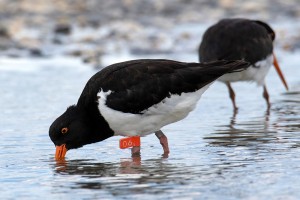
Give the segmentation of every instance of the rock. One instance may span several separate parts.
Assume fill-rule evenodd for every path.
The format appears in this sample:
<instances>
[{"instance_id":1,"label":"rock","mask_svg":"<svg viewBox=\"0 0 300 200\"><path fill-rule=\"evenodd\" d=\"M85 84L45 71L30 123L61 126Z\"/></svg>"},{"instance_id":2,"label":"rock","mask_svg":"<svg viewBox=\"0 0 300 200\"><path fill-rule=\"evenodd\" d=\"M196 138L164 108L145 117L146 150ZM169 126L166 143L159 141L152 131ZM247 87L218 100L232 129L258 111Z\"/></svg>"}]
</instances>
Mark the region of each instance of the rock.
<instances>
[{"instance_id":1,"label":"rock","mask_svg":"<svg viewBox=\"0 0 300 200\"><path fill-rule=\"evenodd\" d=\"M103 50L99 48L97 49L92 49L88 51L82 51L81 54L82 60L83 62L91 65L95 68L98 69L102 68L102 60Z\"/></svg>"},{"instance_id":2,"label":"rock","mask_svg":"<svg viewBox=\"0 0 300 200\"><path fill-rule=\"evenodd\" d=\"M31 48L33 49L29 49L29 52L31 56L36 57L40 57L44 56L41 50L37 48Z\"/></svg>"},{"instance_id":3,"label":"rock","mask_svg":"<svg viewBox=\"0 0 300 200\"><path fill-rule=\"evenodd\" d=\"M54 33L64 35L69 35L71 32L71 26L66 24L58 24L54 29Z\"/></svg>"},{"instance_id":4,"label":"rock","mask_svg":"<svg viewBox=\"0 0 300 200\"><path fill-rule=\"evenodd\" d=\"M173 52L170 50L164 50L156 49L146 48L148 49L144 48L134 47L130 49L130 53L134 55L148 55L163 54L169 54Z\"/></svg>"},{"instance_id":5,"label":"rock","mask_svg":"<svg viewBox=\"0 0 300 200\"><path fill-rule=\"evenodd\" d=\"M235 1L233 0L219 0L219 5L224 8L227 9L232 8L234 5Z\"/></svg>"},{"instance_id":6,"label":"rock","mask_svg":"<svg viewBox=\"0 0 300 200\"><path fill-rule=\"evenodd\" d=\"M154 0L150 2L146 0L115 0L105 1L89 0L85 1L77 0L68 1L64 0L52 0L34 1L34 7L31 0L0 0L0 50L5 51L15 48L23 48L27 55L36 56L47 55L51 53L78 56L87 62L99 63L98 56L88 52L101 47L108 54L112 53L129 52L136 54L164 54L180 52L194 52L198 47L203 31L200 26L204 23L208 25L226 17L245 17L274 22L281 18L297 21L300 15L300 9L298 5L298 0L279 1L265 0L259 1L227 0L203 0L199 1L195 0ZM280 44L284 49L299 49L299 39L289 34ZM191 26L195 26L192 30Z\"/></svg>"},{"instance_id":7,"label":"rock","mask_svg":"<svg viewBox=\"0 0 300 200\"><path fill-rule=\"evenodd\" d=\"M81 50L73 50L75 51L68 52L67 55L74 56L75 57L79 57L83 55L81 54L83 54Z\"/></svg>"},{"instance_id":8,"label":"rock","mask_svg":"<svg viewBox=\"0 0 300 200\"><path fill-rule=\"evenodd\" d=\"M6 28L2 27L0 27L0 37L6 38L10 38L10 36Z\"/></svg>"},{"instance_id":9,"label":"rock","mask_svg":"<svg viewBox=\"0 0 300 200\"><path fill-rule=\"evenodd\" d=\"M54 44L58 44L59 45L63 44L62 40L56 37L52 39L52 41Z\"/></svg>"}]
</instances>

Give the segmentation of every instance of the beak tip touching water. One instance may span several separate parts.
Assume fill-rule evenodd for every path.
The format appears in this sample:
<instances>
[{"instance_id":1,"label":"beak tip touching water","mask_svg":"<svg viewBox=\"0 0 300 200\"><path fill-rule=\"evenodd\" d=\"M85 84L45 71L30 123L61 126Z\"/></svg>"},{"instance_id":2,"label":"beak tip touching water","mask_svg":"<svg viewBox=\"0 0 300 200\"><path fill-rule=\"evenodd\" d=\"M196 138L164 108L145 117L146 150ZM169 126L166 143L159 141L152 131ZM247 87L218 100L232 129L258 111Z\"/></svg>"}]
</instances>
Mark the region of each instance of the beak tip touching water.
<instances>
[{"instance_id":1,"label":"beak tip touching water","mask_svg":"<svg viewBox=\"0 0 300 200\"><path fill-rule=\"evenodd\" d=\"M66 145L64 143L63 145L57 146L56 147L55 159L57 160L61 160L64 159L67 151Z\"/></svg>"}]
</instances>

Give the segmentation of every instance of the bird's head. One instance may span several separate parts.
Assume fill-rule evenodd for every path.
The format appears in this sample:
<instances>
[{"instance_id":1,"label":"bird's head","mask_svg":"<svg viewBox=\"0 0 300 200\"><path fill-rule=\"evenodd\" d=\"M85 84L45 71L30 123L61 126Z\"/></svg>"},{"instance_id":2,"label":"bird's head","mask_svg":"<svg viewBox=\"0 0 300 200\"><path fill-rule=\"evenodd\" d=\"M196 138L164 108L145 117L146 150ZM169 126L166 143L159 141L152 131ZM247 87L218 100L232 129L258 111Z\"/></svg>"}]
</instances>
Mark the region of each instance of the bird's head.
<instances>
[{"instance_id":1,"label":"bird's head","mask_svg":"<svg viewBox=\"0 0 300 200\"><path fill-rule=\"evenodd\" d=\"M275 35L276 37L274 30L266 23L258 20L254 22L256 22L256 23L262 26L266 29L268 34L272 40L273 42L275 39Z\"/></svg>"},{"instance_id":2,"label":"bird's head","mask_svg":"<svg viewBox=\"0 0 300 200\"><path fill-rule=\"evenodd\" d=\"M56 151L55 158L60 159L64 158L67 150L73 149L81 147L86 144L92 143L91 139L92 138L92 131L88 123L88 118L84 112L80 110L75 106L71 106L59 117L53 122L49 129L49 135L52 141L56 147Z\"/></svg>"}]
</instances>

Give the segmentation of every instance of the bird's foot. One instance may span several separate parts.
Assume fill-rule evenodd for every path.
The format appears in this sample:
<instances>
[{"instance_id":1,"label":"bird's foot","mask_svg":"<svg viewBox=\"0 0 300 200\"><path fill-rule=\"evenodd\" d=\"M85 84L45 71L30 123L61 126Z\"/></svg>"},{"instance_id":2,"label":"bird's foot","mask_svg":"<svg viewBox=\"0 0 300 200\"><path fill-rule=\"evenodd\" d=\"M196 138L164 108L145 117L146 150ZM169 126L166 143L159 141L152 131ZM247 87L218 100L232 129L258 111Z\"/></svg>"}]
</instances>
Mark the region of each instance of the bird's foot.
<instances>
[{"instance_id":1,"label":"bird's foot","mask_svg":"<svg viewBox=\"0 0 300 200\"><path fill-rule=\"evenodd\" d=\"M233 108L233 114L236 115L237 114L239 109L238 108L234 103Z\"/></svg>"},{"instance_id":2,"label":"bird's foot","mask_svg":"<svg viewBox=\"0 0 300 200\"><path fill-rule=\"evenodd\" d=\"M166 136L165 135L163 136L160 138L159 137L160 143L162 146L164 151L165 152L163 153L168 155L170 153L168 145L168 140Z\"/></svg>"},{"instance_id":3,"label":"bird's foot","mask_svg":"<svg viewBox=\"0 0 300 200\"><path fill-rule=\"evenodd\" d=\"M140 146L135 146L131 148L131 151L132 157L140 157L141 155L140 150Z\"/></svg>"},{"instance_id":4,"label":"bird's foot","mask_svg":"<svg viewBox=\"0 0 300 200\"><path fill-rule=\"evenodd\" d=\"M169 153L164 153L160 156L163 158L168 158L169 157Z\"/></svg>"},{"instance_id":5,"label":"bird's foot","mask_svg":"<svg viewBox=\"0 0 300 200\"><path fill-rule=\"evenodd\" d=\"M162 131L158 131L156 132L155 133L155 134L158 138L160 142L161 146L162 145L164 152L163 157L165 158L166 156L167 158L170 152L168 144L168 140L166 136L164 135Z\"/></svg>"}]
</instances>

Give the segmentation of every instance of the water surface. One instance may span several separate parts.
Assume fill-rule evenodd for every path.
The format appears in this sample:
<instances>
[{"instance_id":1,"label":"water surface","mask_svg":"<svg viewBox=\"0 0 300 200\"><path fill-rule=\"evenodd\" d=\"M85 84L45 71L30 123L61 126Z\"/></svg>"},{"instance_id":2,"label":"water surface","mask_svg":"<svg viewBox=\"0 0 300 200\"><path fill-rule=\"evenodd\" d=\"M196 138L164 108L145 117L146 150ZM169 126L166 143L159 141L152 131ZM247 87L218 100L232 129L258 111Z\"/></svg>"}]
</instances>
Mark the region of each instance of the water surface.
<instances>
[{"instance_id":1,"label":"water surface","mask_svg":"<svg viewBox=\"0 0 300 200\"><path fill-rule=\"evenodd\" d=\"M278 57L291 89L286 93L273 68L266 81L271 97L272 107L268 110L262 97L262 88L257 88L254 84L242 83L233 85L237 95L238 113L233 113L226 87L220 83L216 83L204 94L197 107L186 119L162 129L168 137L171 153L169 158L161 158L162 149L154 134L142 139L142 158L131 158L129 150L118 150L118 137L110 138L100 143L89 145L77 150L69 151L65 161L54 162L54 146L48 136L48 129L53 120L70 105L75 104L86 82L96 71L76 60L67 58L36 59L32 60L0 58L0 103L1 107L0 120L0 178L1 199L52 199L56 198L79 199L115 199L119 198L158 199L170 198L177 199L300 199L300 88L299 53L279 52ZM184 56L174 55L174 59L185 60ZM198 60L190 55L189 60Z\"/></svg>"}]
</instances>

